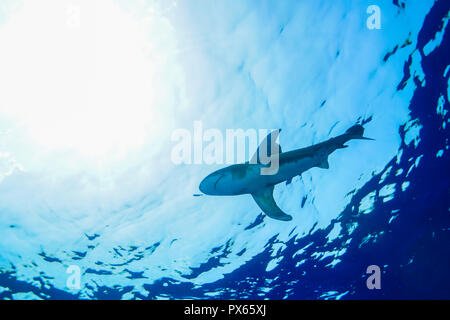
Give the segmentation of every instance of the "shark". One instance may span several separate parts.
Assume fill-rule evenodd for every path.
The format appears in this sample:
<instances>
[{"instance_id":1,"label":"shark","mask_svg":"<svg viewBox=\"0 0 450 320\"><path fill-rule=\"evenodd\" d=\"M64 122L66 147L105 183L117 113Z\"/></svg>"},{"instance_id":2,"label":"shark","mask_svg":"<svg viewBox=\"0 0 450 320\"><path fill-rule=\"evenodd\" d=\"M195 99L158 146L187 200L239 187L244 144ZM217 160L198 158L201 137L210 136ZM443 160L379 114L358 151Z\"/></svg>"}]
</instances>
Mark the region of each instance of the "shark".
<instances>
[{"instance_id":1,"label":"shark","mask_svg":"<svg viewBox=\"0 0 450 320\"><path fill-rule=\"evenodd\" d=\"M282 211L274 200L273 193L275 185L285 182L289 185L293 178L314 167L329 169L328 157L336 150L348 147L347 142L354 139L365 140L374 140L363 136L364 130L363 125L357 124L351 127L342 134L311 146L286 152L282 152L281 146L277 142L279 133L282 129L271 131L260 144L251 160L244 163L231 165L213 172L204 178L199 185L199 189L204 195L219 196L232 196L250 194L261 210L269 217L277 220L286 221L292 220L292 216ZM278 163L276 170L271 174L261 174L261 169L268 167L271 162ZM260 152L267 152L267 161L262 161ZM271 143L275 144L268 149L267 148Z\"/></svg>"}]
</instances>

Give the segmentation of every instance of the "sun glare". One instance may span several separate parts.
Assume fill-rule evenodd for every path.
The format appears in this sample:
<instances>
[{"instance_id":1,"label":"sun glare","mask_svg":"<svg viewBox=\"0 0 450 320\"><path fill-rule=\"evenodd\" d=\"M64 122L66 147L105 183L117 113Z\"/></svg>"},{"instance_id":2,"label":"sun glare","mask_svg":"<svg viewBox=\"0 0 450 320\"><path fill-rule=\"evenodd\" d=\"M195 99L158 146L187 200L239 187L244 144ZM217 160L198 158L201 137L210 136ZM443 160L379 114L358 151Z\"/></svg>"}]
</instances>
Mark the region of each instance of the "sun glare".
<instances>
[{"instance_id":1,"label":"sun glare","mask_svg":"<svg viewBox=\"0 0 450 320\"><path fill-rule=\"evenodd\" d=\"M142 146L148 137L164 123L164 116L155 102L157 75L161 71L155 57L165 54L153 46L145 23L124 12L114 1L103 0L93 1L24 1L0 28L0 85L1 89L0 112L14 120L34 143L48 149L70 149L91 157L102 157L111 152L124 152Z\"/></svg>"}]
</instances>

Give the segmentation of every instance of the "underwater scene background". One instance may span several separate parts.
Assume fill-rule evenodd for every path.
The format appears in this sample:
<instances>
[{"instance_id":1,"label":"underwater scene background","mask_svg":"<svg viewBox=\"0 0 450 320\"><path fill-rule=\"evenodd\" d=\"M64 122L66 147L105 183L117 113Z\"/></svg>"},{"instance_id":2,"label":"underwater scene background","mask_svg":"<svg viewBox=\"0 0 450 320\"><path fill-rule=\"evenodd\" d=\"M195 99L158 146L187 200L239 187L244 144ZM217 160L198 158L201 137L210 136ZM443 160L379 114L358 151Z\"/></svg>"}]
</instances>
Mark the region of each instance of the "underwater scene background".
<instances>
[{"instance_id":1,"label":"underwater scene background","mask_svg":"<svg viewBox=\"0 0 450 320\"><path fill-rule=\"evenodd\" d=\"M18 1L2 0L0 10L0 299L450 299L449 112L450 42L448 28L450 2L446 0L400 1L136 1L114 0ZM194 122L199 120L206 130L282 128L279 140L284 151L308 146L342 133L356 122L365 125L365 135L375 141L352 141L329 157L330 169L313 168L289 183L276 185L274 196L279 206L294 217L288 223L267 218L249 196L225 197L199 196L198 184L204 177L224 164L175 164L171 159L173 131L182 128L192 132ZM381 289L370 290L366 283L369 265L378 265L381 271ZM69 280L74 269L80 271L79 287L71 287ZM367 9L373 4L379 9L379 16ZM376 17L380 26L369 27Z\"/></svg>"}]
</instances>

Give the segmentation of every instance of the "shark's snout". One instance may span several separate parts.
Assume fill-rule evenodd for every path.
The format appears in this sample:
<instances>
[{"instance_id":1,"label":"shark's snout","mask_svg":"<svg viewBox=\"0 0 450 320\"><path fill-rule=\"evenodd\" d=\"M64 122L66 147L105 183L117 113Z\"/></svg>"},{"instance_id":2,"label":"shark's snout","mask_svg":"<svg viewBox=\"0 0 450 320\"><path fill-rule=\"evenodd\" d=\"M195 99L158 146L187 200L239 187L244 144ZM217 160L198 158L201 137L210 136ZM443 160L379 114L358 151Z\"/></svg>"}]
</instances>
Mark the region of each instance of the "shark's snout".
<instances>
[{"instance_id":1,"label":"shark's snout","mask_svg":"<svg viewBox=\"0 0 450 320\"><path fill-rule=\"evenodd\" d=\"M221 179L223 175L215 172L209 175L201 181L200 185L199 186L199 190L203 193L207 195L213 195L217 194L216 190L217 184L217 182Z\"/></svg>"}]
</instances>

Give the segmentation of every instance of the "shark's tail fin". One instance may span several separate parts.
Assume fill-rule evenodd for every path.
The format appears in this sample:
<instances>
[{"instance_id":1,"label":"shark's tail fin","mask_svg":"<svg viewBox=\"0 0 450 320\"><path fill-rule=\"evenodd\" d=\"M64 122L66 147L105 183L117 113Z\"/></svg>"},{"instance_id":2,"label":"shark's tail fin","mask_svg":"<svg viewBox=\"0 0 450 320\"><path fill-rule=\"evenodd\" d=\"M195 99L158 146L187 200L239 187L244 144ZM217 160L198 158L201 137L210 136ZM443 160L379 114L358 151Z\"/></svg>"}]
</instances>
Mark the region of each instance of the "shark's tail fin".
<instances>
[{"instance_id":1,"label":"shark's tail fin","mask_svg":"<svg viewBox=\"0 0 450 320\"><path fill-rule=\"evenodd\" d=\"M374 139L363 137L364 131L364 129L362 125L357 124L349 128L345 133L350 139L357 139L370 140L374 140Z\"/></svg>"}]
</instances>

